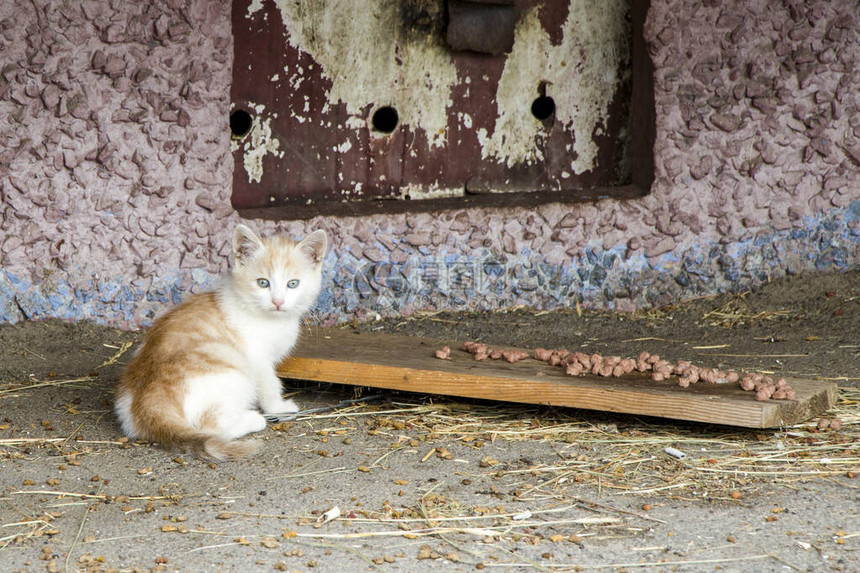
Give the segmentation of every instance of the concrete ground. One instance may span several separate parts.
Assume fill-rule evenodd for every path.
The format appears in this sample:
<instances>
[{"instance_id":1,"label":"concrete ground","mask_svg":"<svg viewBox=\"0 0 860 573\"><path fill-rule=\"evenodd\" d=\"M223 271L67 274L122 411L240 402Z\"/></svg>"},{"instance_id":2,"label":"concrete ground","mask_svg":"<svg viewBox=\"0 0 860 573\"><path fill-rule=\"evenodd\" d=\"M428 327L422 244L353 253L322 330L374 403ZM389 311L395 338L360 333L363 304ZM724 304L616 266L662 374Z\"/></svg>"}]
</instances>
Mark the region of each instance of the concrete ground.
<instances>
[{"instance_id":1,"label":"concrete ground","mask_svg":"<svg viewBox=\"0 0 860 573\"><path fill-rule=\"evenodd\" d=\"M131 343L140 336L91 324L33 323L0 326L0 571L591 571L860 571L860 349L860 287L856 273L795 279L745 296L706 300L639 315L514 313L478 316L441 315L380 323L373 328L428 336L447 335L534 347L561 337L607 352L633 351L645 344L677 359L697 346L729 344L730 365L839 381L843 394L834 411L789 429L751 430L586 411L460 400L416 394L384 393L378 400L269 427L258 435L264 442L260 455L245 462L215 464L124 439L112 414L111 393ZM351 387L286 383L303 408L336 403L355 394ZM684 460L665 454L666 446L685 452Z\"/></svg>"}]
</instances>

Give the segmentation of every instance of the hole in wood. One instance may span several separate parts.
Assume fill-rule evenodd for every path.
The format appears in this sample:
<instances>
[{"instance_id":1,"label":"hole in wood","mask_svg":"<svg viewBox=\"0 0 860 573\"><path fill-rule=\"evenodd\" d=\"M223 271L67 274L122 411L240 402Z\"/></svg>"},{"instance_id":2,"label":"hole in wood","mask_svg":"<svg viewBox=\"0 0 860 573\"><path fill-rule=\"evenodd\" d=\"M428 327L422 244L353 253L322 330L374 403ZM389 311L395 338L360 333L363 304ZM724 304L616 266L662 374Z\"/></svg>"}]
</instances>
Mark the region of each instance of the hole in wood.
<instances>
[{"instance_id":1,"label":"hole in wood","mask_svg":"<svg viewBox=\"0 0 860 573\"><path fill-rule=\"evenodd\" d=\"M392 133L397 127L399 120L399 116L395 108L388 106L382 106L373 113L371 120L371 124L374 130L375 131L386 134Z\"/></svg>"},{"instance_id":2,"label":"hole in wood","mask_svg":"<svg viewBox=\"0 0 860 573\"><path fill-rule=\"evenodd\" d=\"M555 103L552 97L541 95L534 100L531 107L531 111L534 117L540 121L545 121L550 119L554 116L555 110Z\"/></svg>"},{"instance_id":3,"label":"hole in wood","mask_svg":"<svg viewBox=\"0 0 860 573\"><path fill-rule=\"evenodd\" d=\"M231 133L234 138L241 138L247 135L250 131L253 123L251 115L247 111L239 109L231 113L229 120Z\"/></svg>"}]
</instances>

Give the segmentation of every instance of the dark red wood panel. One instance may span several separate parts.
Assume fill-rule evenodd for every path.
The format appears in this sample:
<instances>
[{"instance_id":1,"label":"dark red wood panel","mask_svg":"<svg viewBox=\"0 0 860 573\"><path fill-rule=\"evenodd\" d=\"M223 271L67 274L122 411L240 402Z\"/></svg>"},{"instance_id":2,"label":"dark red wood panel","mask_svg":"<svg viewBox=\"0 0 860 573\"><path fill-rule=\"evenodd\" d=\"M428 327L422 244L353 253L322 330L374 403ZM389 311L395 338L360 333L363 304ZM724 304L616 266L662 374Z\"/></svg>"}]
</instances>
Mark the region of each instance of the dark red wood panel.
<instances>
[{"instance_id":1,"label":"dark red wood panel","mask_svg":"<svg viewBox=\"0 0 860 573\"><path fill-rule=\"evenodd\" d=\"M392 106L395 110L398 92L427 89L432 79L401 75L391 83L391 98L365 102L359 114L331 96L332 74L292 40L290 26L313 25L319 21L319 11L305 23L286 22L275 2L266 1L249 11L250 0L233 1L235 55L231 113L247 113L253 123L249 133L235 135L233 205L239 209L397 198L419 199L480 193L557 191L629 184L629 158L623 157L624 137L629 137L629 58L618 65L619 86L609 112L611 118L592 132L576 133L569 123L555 120L555 113L542 120L535 117L527 104L514 111L539 124L514 143L534 146L533 159L512 162L486 152L486 140L500 128L499 85L510 55L453 50L446 42L446 12L443 0L373 1L367 7L386 12L379 17L397 20L397 42L422 42L451 59L457 77L450 87L443 146L434 145L424 126L401 120L389 134L373 128L373 115L380 107ZM565 23L571 8L565 0L516 0L514 8L518 21L539 7L539 18L552 47L564 45ZM592 168L577 174L571 168L577 138L592 138L599 148ZM529 85L520 85L524 102L531 102L558 87L534 81L536 74L530 74ZM576 74L580 53L561 55L570 61L570 74ZM395 64L400 65L401 52L395 50ZM335 56L346 58L354 56L347 52Z\"/></svg>"}]
</instances>

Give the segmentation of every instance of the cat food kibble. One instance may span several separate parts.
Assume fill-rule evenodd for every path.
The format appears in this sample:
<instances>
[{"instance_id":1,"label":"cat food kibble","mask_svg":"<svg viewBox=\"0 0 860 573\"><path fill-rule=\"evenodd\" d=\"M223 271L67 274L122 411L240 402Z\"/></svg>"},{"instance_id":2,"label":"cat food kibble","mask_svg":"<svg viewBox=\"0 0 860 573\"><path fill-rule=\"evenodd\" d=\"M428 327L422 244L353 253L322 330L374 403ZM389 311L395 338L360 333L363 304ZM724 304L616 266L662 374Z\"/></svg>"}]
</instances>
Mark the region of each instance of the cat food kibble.
<instances>
[{"instance_id":1,"label":"cat food kibble","mask_svg":"<svg viewBox=\"0 0 860 573\"><path fill-rule=\"evenodd\" d=\"M582 364L578 362L574 362L569 364L565 368L566 374L573 376L578 376L584 372L584 368Z\"/></svg>"},{"instance_id":2,"label":"cat food kibble","mask_svg":"<svg viewBox=\"0 0 860 573\"><path fill-rule=\"evenodd\" d=\"M502 358L508 362L513 363L524 359L529 357L529 353L521 350L506 350L501 352Z\"/></svg>"},{"instance_id":3,"label":"cat food kibble","mask_svg":"<svg viewBox=\"0 0 860 573\"><path fill-rule=\"evenodd\" d=\"M534 358L541 361L548 362L552 355L552 351L542 348L535 348L534 351Z\"/></svg>"},{"instance_id":4,"label":"cat food kibble","mask_svg":"<svg viewBox=\"0 0 860 573\"><path fill-rule=\"evenodd\" d=\"M468 341L463 343L462 350L471 353L476 361L486 360L489 357L490 351L487 345L482 343Z\"/></svg>"},{"instance_id":5,"label":"cat food kibble","mask_svg":"<svg viewBox=\"0 0 860 573\"><path fill-rule=\"evenodd\" d=\"M619 377L635 372L649 374L652 381L661 382L675 378L679 387L686 388L699 382L714 384L738 384L744 391L755 392L755 400L795 400L796 392L783 377L775 381L771 378L758 373L739 373L735 371L725 371L718 368L704 368L684 359L673 364L657 355L643 351L635 358L625 358L618 356L603 356L598 353L587 354L583 352L560 349L535 348L530 356L536 360L563 368L567 375L578 376L589 374L602 377ZM483 343L468 341L463 343L462 350L471 353L475 360L502 359L512 363L530 357L529 353L519 350L491 349ZM436 350L438 358L448 358L449 354L440 355L441 350Z\"/></svg>"},{"instance_id":6,"label":"cat food kibble","mask_svg":"<svg viewBox=\"0 0 860 573\"><path fill-rule=\"evenodd\" d=\"M503 359L509 363L513 363L530 357L529 353L525 351L517 349L510 349L506 350L500 349L491 349L485 344L471 341L463 342L461 349L472 354L474 359L478 361L489 359L496 360ZM543 349L538 349L534 352L537 354ZM437 350L437 358L441 358L438 353L441 352ZM540 354L544 357L549 355Z\"/></svg>"},{"instance_id":7,"label":"cat food kibble","mask_svg":"<svg viewBox=\"0 0 860 573\"><path fill-rule=\"evenodd\" d=\"M474 354L479 350L477 349L482 349L486 350L486 345L481 343L467 341L462 344L462 350Z\"/></svg>"}]
</instances>

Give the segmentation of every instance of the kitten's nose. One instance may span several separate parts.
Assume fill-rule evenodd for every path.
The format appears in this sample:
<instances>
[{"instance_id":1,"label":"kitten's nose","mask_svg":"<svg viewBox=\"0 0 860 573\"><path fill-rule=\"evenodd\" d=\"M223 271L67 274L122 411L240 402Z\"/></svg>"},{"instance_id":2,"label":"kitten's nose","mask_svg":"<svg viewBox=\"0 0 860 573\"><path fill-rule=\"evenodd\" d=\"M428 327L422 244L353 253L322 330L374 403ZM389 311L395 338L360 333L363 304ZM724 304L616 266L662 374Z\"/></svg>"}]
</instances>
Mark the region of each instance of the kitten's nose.
<instances>
[{"instance_id":1,"label":"kitten's nose","mask_svg":"<svg viewBox=\"0 0 860 573\"><path fill-rule=\"evenodd\" d=\"M281 307L284 303L284 299L280 298L273 298L271 303L275 306L276 310L280 310Z\"/></svg>"}]
</instances>

